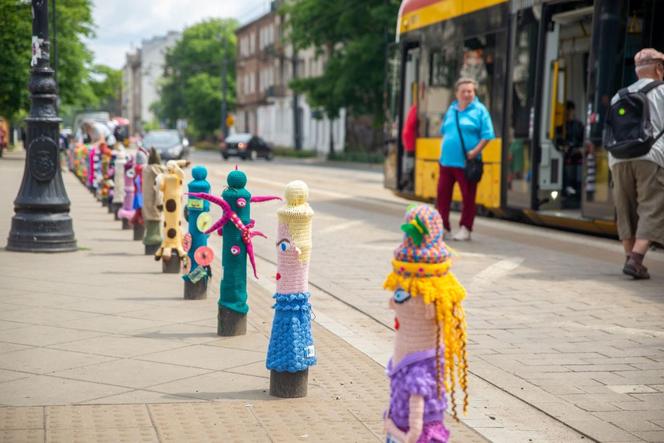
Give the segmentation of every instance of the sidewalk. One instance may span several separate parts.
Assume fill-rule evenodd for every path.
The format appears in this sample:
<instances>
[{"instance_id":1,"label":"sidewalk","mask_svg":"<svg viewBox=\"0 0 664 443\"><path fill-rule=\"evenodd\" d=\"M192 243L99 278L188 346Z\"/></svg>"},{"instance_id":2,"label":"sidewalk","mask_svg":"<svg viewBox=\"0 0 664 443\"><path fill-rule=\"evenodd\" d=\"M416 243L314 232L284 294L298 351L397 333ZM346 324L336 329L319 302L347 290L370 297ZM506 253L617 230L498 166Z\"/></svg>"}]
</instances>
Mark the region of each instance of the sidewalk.
<instances>
[{"instance_id":1,"label":"sidewalk","mask_svg":"<svg viewBox=\"0 0 664 443\"><path fill-rule=\"evenodd\" d=\"M310 370L308 397L286 401L268 396L269 376L264 363L272 317L272 295L263 280L260 285L249 280L250 307L248 335L224 339L216 335L216 301L218 293L220 266L217 258L207 300L186 301L182 298L183 284L178 275L161 274L161 264L143 254L143 244L131 240L131 231L122 231L120 226L69 173L64 173L79 252L53 255L0 252L0 441L107 441L112 442L239 441L382 441L382 413L387 404L388 382L380 365L316 322L312 327L320 363ZM5 191L0 198L0 233L8 234L14 201L23 171L22 151L0 161L0 185ZM447 420L455 442L472 442L485 440L465 425ZM211 237L214 251L221 249L218 237Z\"/></svg>"}]
</instances>

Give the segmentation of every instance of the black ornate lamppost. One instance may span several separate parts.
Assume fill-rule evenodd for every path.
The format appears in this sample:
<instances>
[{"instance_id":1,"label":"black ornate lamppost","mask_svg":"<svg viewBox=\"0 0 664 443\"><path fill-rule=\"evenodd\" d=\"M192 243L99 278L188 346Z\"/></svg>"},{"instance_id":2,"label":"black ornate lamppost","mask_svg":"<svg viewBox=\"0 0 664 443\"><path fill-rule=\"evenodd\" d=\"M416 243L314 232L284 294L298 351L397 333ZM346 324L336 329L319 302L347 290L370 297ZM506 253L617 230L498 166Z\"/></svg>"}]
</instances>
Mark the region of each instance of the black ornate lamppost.
<instances>
[{"instance_id":1,"label":"black ornate lamppost","mask_svg":"<svg viewBox=\"0 0 664 443\"><path fill-rule=\"evenodd\" d=\"M32 0L32 53L29 89L31 93L31 108L27 123L27 153L21 186L14 203L15 214L12 220L7 249L12 251L35 252L60 252L73 251L77 249L72 220L69 214L70 203L62 180L58 149L59 120L56 109L57 87L49 60L48 13L48 0Z\"/></svg>"}]
</instances>

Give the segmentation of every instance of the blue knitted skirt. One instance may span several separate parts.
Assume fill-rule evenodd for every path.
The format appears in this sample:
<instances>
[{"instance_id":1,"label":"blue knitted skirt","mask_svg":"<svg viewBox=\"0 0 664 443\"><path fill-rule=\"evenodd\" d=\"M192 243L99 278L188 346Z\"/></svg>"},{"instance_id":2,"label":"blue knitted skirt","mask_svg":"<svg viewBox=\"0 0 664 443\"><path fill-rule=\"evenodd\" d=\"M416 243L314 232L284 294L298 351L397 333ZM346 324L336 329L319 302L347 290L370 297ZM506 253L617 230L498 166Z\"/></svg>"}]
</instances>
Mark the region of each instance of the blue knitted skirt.
<instances>
[{"instance_id":1,"label":"blue knitted skirt","mask_svg":"<svg viewBox=\"0 0 664 443\"><path fill-rule=\"evenodd\" d=\"M275 312L266 363L266 368L279 372L300 372L317 363L311 330L311 306L308 300L311 294L307 293L281 294L276 293L273 297L276 301L273 307Z\"/></svg>"}]
</instances>

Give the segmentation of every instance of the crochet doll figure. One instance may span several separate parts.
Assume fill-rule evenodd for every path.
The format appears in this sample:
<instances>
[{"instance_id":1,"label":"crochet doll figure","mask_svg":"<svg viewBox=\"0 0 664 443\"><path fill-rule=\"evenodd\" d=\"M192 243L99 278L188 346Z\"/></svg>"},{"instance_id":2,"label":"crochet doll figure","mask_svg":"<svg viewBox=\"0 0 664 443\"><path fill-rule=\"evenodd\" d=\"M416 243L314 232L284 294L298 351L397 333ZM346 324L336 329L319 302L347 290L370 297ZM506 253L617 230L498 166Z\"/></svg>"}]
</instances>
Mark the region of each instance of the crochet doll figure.
<instances>
[{"instance_id":1,"label":"crochet doll figure","mask_svg":"<svg viewBox=\"0 0 664 443\"><path fill-rule=\"evenodd\" d=\"M450 255L442 238L443 230L441 217L435 209L426 205L412 206L407 210L404 223L401 227L405 234L402 244L395 250L392 262L393 270L385 282L384 287L393 292L389 304L395 312L395 344L393 357L388 364L387 371L391 385L390 405L385 417L385 428L389 441L412 442L448 442L449 432L443 423L443 416L446 406L445 392L450 394L453 415L456 419L456 403L454 392L457 379L464 393L464 413L467 407L466 378L467 374L465 318L461 302L465 296L465 290L450 271Z\"/></svg>"},{"instance_id":2,"label":"crochet doll figure","mask_svg":"<svg viewBox=\"0 0 664 443\"><path fill-rule=\"evenodd\" d=\"M306 395L307 389L308 367L317 363L311 330L311 306L309 302L308 279L312 240L312 221L313 211L307 202L308 186L300 180L288 183L285 191L286 205L278 210L278 216L276 294L273 296L276 302L274 306L275 312L267 355L266 367L271 370L270 394L281 397L300 397Z\"/></svg>"}]
</instances>

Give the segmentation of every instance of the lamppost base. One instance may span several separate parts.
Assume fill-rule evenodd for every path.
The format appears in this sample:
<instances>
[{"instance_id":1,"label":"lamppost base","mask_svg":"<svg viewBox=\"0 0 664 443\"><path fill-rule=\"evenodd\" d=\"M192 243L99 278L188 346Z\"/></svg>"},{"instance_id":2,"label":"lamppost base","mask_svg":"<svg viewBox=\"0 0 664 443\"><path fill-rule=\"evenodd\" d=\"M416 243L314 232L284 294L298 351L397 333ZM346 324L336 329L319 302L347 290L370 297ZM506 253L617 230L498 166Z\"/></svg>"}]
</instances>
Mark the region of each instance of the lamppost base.
<instances>
[{"instance_id":1,"label":"lamppost base","mask_svg":"<svg viewBox=\"0 0 664 443\"><path fill-rule=\"evenodd\" d=\"M217 332L218 336L237 336L246 334L247 322L246 314L241 314L231 310L219 306L218 315L218 328Z\"/></svg>"},{"instance_id":2,"label":"lamppost base","mask_svg":"<svg viewBox=\"0 0 664 443\"><path fill-rule=\"evenodd\" d=\"M184 281L184 299L189 300L199 300L207 298L207 278L203 278L195 283L190 282L192 281Z\"/></svg>"},{"instance_id":3,"label":"lamppost base","mask_svg":"<svg viewBox=\"0 0 664 443\"><path fill-rule=\"evenodd\" d=\"M142 224L136 224L134 225L133 226L133 240L136 241L142 241L144 237L145 230L145 226Z\"/></svg>"},{"instance_id":4,"label":"lamppost base","mask_svg":"<svg viewBox=\"0 0 664 443\"><path fill-rule=\"evenodd\" d=\"M128 230L132 228L132 226L129 220L130 219L123 218L122 221L122 230Z\"/></svg>"},{"instance_id":5,"label":"lamppost base","mask_svg":"<svg viewBox=\"0 0 664 443\"><path fill-rule=\"evenodd\" d=\"M278 372L271 369L270 376L270 395L273 396L283 398L299 398L307 396L308 378L308 368L303 371L295 372L294 373L286 372Z\"/></svg>"},{"instance_id":6,"label":"lamppost base","mask_svg":"<svg viewBox=\"0 0 664 443\"><path fill-rule=\"evenodd\" d=\"M170 274L179 274L181 267L181 262L180 258L177 253L173 253L170 258L168 257L162 256L161 261L162 259L162 272Z\"/></svg>"},{"instance_id":7,"label":"lamppost base","mask_svg":"<svg viewBox=\"0 0 664 443\"><path fill-rule=\"evenodd\" d=\"M11 228L6 249L11 251L26 252L60 252L77 251L77 244L74 235L72 220L68 213L22 212L16 212L12 219Z\"/></svg>"}]
</instances>

